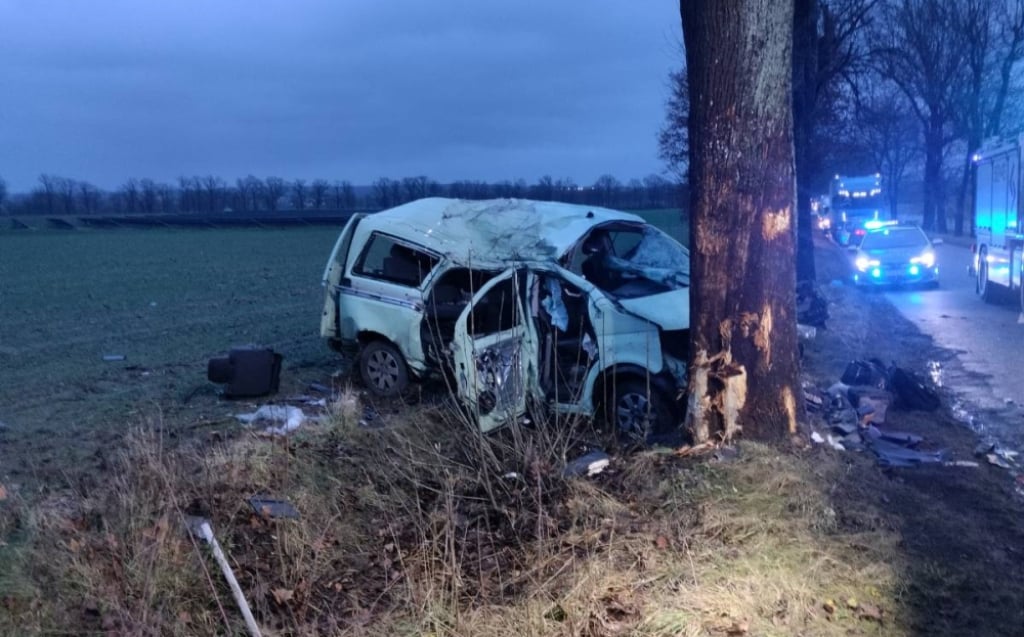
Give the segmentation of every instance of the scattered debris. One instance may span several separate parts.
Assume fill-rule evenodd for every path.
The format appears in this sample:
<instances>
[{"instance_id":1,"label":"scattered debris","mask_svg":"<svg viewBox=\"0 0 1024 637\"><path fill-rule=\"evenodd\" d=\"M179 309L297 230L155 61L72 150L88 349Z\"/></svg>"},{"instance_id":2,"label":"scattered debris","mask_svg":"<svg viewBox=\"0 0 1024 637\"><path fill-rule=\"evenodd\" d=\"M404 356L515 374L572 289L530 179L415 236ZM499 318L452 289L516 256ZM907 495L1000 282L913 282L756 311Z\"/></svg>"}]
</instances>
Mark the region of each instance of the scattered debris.
<instances>
[{"instance_id":1,"label":"scattered debris","mask_svg":"<svg viewBox=\"0 0 1024 637\"><path fill-rule=\"evenodd\" d=\"M195 536L208 544L231 590L244 618L248 631L252 637L260 637L261 633L244 595L219 543L213 533L211 524L208 519L192 516L186 516L186 523L189 531Z\"/></svg>"},{"instance_id":2,"label":"scattered debris","mask_svg":"<svg viewBox=\"0 0 1024 637\"><path fill-rule=\"evenodd\" d=\"M817 334L817 328L814 326L805 325L798 323L797 326L797 333L798 337L803 339L810 340L815 339Z\"/></svg>"},{"instance_id":3,"label":"scattered debris","mask_svg":"<svg viewBox=\"0 0 1024 637\"><path fill-rule=\"evenodd\" d=\"M249 498L248 502L255 512L265 518L279 518L296 519L299 517L299 513L291 503L287 501L273 498L266 495L255 495Z\"/></svg>"},{"instance_id":4,"label":"scattered debris","mask_svg":"<svg viewBox=\"0 0 1024 637\"><path fill-rule=\"evenodd\" d=\"M307 420L304 412L298 407L287 405L263 405L255 412L235 415L240 422L248 425L255 422L264 421L283 422L281 426L270 426L264 432L270 435L284 435L300 427Z\"/></svg>"},{"instance_id":5,"label":"scattered debris","mask_svg":"<svg viewBox=\"0 0 1024 637\"><path fill-rule=\"evenodd\" d=\"M940 400L937 392L927 386L923 380L912 372L893 366L889 371L889 386L899 400L901 406L908 409L915 410L934 411L941 405Z\"/></svg>"},{"instance_id":6,"label":"scattered debris","mask_svg":"<svg viewBox=\"0 0 1024 637\"><path fill-rule=\"evenodd\" d=\"M885 424L888 409L893 400L893 395L886 390L868 386L849 387L848 393L851 403L860 410L865 407L871 408L873 415L871 421L877 424Z\"/></svg>"},{"instance_id":7,"label":"scattered debris","mask_svg":"<svg viewBox=\"0 0 1024 637\"><path fill-rule=\"evenodd\" d=\"M1011 469L1012 465L1001 456L995 453L991 453L984 456L990 464L1005 469Z\"/></svg>"},{"instance_id":8,"label":"scattered debris","mask_svg":"<svg viewBox=\"0 0 1024 637\"><path fill-rule=\"evenodd\" d=\"M713 450L716 446L714 442L709 441L696 445L685 445L675 450L674 455L681 457L686 457L701 454Z\"/></svg>"},{"instance_id":9,"label":"scattered debris","mask_svg":"<svg viewBox=\"0 0 1024 637\"><path fill-rule=\"evenodd\" d=\"M600 450L594 450L569 462L563 470L562 477L592 476L602 472L610 463L610 458L607 453Z\"/></svg>"},{"instance_id":10,"label":"scattered debris","mask_svg":"<svg viewBox=\"0 0 1024 637\"><path fill-rule=\"evenodd\" d=\"M738 448L729 446L723 446L716 449L712 455L712 460L719 462L728 462L734 460L739 457L739 452Z\"/></svg>"},{"instance_id":11,"label":"scattered debris","mask_svg":"<svg viewBox=\"0 0 1024 637\"><path fill-rule=\"evenodd\" d=\"M796 299L797 323L806 326L824 328L825 323L829 316L827 299L816 287L813 281L803 281L797 284Z\"/></svg>"},{"instance_id":12,"label":"scattered debris","mask_svg":"<svg viewBox=\"0 0 1024 637\"><path fill-rule=\"evenodd\" d=\"M890 391L892 378L897 377L899 386L914 384L908 395L919 398L927 391L938 401L937 395L910 373L893 366L887 369L877 359L853 361L847 365L841 382L833 384L827 391L828 400L823 409L824 420L836 435L813 432L812 441L841 451L864 451L872 453L882 467L912 467L924 464L942 464L946 466L971 466L971 464L954 464L946 450L928 451L916 449L925 441L922 436L905 432L892 431L885 428L889 409L897 394ZM925 401L920 399L916 404L912 398L909 402L920 407ZM810 395L805 387L805 395Z\"/></svg>"},{"instance_id":13,"label":"scattered debris","mask_svg":"<svg viewBox=\"0 0 1024 637\"><path fill-rule=\"evenodd\" d=\"M208 362L207 377L212 382L225 385L224 396L228 398L253 397L271 394L278 390L282 356L271 349L254 346L233 348L226 357L211 358Z\"/></svg>"},{"instance_id":14,"label":"scattered debris","mask_svg":"<svg viewBox=\"0 0 1024 637\"><path fill-rule=\"evenodd\" d=\"M868 360L857 360L849 362L841 377L841 383L850 386L862 386L885 389L887 382L887 370L884 364L876 358Z\"/></svg>"},{"instance_id":15,"label":"scattered debris","mask_svg":"<svg viewBox=\"0 0 1024 637\"><path fill-rule=\"evenodd\" d=\"M327 386L318 382L313 382L309 384L308 389L311 391L323 394L330 395L333 393L330 387Z\"/></svg>"},{"instance_id":16,"label":"scattered debris","mask_svg":"<svg viewBox=\"0 0 1024 637\"><path fill-rule=\"evenodd\" d=\"M944 463L943 462L944 466L959 467L976 468L981 465L977 462L973 461L959 460L953 461L948 461Z\"/></svg>"},{"instance_id":17,"label":"scattered debris","mask_svg":"<svg viewBox=\"0 0 1024 637\"><path fill-rule=\"evenodd\" d=\"M1001 447L994 442L986 441L975 447L974 454L979 457L984 457L989 464L1005 469L1013 469L1019 454L1015 451Z\"/></svg>"},{"instance_id":18,"label":"scattered debris","mask_svg":"<svg viewBox=\"0 0 1024 637\"><path fill-rule=\"evenodd\" d=\"M120 354L107 354L102 356L102 360L106 362L115 362L122 361L126 360L126 355Z\"/></svg>"},{"instance_id":19,"label":"scattered debris","mask_svg":"<svg viewBox=\"0 0 1024 637\"><path fill-rule=\"evenodd\" d=\"M378 422L380 418L379 412L373 407L369 405L365 405L363 411L363 415L357 424L361 427L366 428L371 428L383 426L383 423Z\"/></svg>"},{"instance_id":20,"label":"scattered debris","mask_svg":"<svg viewBox=\"0 0 1024 637\"><path fill-rule=\"evenodd\" d=\"M8 493L6 487L2 484L0 484L0 501L5 501L8 497Z\"/></svg>"}]
</instances>

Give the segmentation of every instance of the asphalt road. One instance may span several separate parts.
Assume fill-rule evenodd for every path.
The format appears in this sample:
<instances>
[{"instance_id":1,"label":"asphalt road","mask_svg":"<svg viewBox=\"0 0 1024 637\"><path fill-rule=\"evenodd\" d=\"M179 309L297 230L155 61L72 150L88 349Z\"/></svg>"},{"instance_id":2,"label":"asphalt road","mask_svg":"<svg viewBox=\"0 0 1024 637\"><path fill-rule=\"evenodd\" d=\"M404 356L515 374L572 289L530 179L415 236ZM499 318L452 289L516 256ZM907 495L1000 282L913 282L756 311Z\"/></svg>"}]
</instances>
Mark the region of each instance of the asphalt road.
<instances>
[{"instance_id":1,"label":"asphalt road","mask_svg":"<svg viewBox=\"0 0 1024 637\"><path fill-rule=\"evenodd\" d=\"M1009 299L999 304L986 304L975 292L975 280L966 273L971 256L969 248L944 243L936 248L940 271L940 286L936 289L889 289L882 292L903 315L932 337L936 345L956 353L956 361L936 361L933 376L969 404L978 413L986 412L992 434L1007 442L1020 442L1024 437L1024 325L1018 322L1020 307Z\"/></svg>"}]
</instances>

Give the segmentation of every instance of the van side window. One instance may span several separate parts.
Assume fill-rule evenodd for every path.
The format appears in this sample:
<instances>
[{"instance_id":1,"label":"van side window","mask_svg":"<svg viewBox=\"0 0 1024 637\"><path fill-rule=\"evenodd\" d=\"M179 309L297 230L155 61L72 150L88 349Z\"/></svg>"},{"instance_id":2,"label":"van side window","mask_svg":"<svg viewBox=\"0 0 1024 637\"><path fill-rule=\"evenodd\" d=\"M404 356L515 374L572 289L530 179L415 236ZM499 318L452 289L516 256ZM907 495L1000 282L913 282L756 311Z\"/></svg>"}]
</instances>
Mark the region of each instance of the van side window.
<instances>
[{"instance_id":1,"label":"van side window","mask_svg":"<svg viewBox=\"0 0 1024 637\"><path fill-rule=\"evenodd\" d=\"M374 233L364 249L354 269L355 274L410 287L419 287L427 276L437 264L439 259L432 255L400 243L385 235Z\"/></svg>"}]
</instances>

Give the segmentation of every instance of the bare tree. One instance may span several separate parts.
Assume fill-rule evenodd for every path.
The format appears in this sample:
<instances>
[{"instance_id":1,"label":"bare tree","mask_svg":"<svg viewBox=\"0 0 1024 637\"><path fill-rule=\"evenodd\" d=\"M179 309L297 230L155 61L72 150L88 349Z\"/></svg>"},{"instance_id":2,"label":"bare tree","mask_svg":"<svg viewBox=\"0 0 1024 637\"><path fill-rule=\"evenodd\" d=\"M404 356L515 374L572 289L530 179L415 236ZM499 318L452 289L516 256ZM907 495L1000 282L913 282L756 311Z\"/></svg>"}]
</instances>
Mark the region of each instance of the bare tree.
<instances>
[{"instance_id":1,"label":"bare tree","mask_svg":"<svg viewBox=\"0 0 1024 637\"><path fill-rule=\"evenodd\" d=\"M959 31L958 3L950 0L896 0L883 6L874 37L876 49L875 55L880 73L897 84L907 98L913 112L921 123L924 143L924 196L923 227L942 232L947 230L944 206L943 160L947 147L957 136L953 126L958 107L958 81L965 73L969 39Z\"/></svg>"},{"instance_id":2,"label":"bare tree","mask_svg":"<svg viewBox=\"0 0 1024 637\"><path fill-rule=\"evenodd\" d=\"M252 175L248 175L243 181L245 192L248 199L248 203L246 209L254 211L259 210L262 199L262 195L264 188L264 184L262 180Z\"/></svg>"},{"instance_id":3,"label":"bare tree","mask_svg":"<svg viewBox=\"0 0 1024 637\"><path fill-rule=\"evenodd\" d=\"M530 189L532 198L545 201L549 201L553 200L555 196L554 181L550 175L543 175Z\"/></svg>"},{"instance_id":4,"label":"bare tree","mask_svg":"<svg viewBox=\"0 0 1024 637\"><path fill-rule=\"evenodd\" d=\"M965 139L966 149L956 203L954 221L954 234L963 235L965 211L973 209L974 174L972 157L986 137L1001 133L1002 116L1013 78L1012 69L1024 54L1024 0L960 0L956 3L958 32L971 43L966 49L966 81L955 83L961 88L960 107L953 112L958 132Z\"/></svg>"},{"instance_id":5,"label":"bare tree","mask_svg":"<svg viewBox=\"0 0 1024 637\"><path fill-rule=\"evenodd\" d=\"M68 178L57 178L58 197L64 214L75 214L75 191L76 183L74 179Z\"/></svg>"},{"instance_id":6,"label":"bare tree","mask_svg":"<svg viewBox=\"0 0 1024 637\"><path fill-rule=\"evenodd\" d=\"M621 189L621 184L615 177L609 174L602 174L596 181L593 187L598 199L598 203L603 206L608 207L616 205L619 192Z\"/></svg>"},{"instance_id":7,"label":"bare tree","mask_svg":"<svg viewBox=\"0 0 1024 637\"><path fill-rule=\"evenodd\" d=\"M264 182L262 193L266 209L270 211L277 211L279 200L285 193L287 189L287 185L283 179L276 177L267 177Z\"/></svg>"},{"instance_id":8,"label":"bare tree","mask_svg":"<svg viewBox=\"0 0 1024 637\"><path fill-rule=\"evenodd\" d=\"M890 83L878 77L858 97L856 111L857 129L861 137L861 144L874 161L876 168L882 175L891 219L897 219L900 188L908 166L920 155L920 124L911 112L904 96Z\"/></svg>"},{"instance_id":9,"label":"bare tree","mask_svg":"<svg viewBox=\"0 0 1024 637\"><path fill-rule=\"evenodd\" d=\"M391 185L392 181L389 178L383 177L376 180L373 184L374 199L377 205L381 209L390 208L398 202L392 200L392 189Z\"/></svg>"},{"instance_id":10,"label":"bare tree","mask_svg":"<svg viewBox=\"0 0 1024 637\"><path fill-rule=\"evenodd\" d=\"M156 212L158 199L157 194L157 184L151 179L145 178L139 181L140 193L140 205L143 212L150 214Z\"/></svg>"},{"instance_id":11,"label":"bare tree","mask_svg":"<svg viewBox=\"0 0 1024 637\"><path fill-rule=\"evenodd\" d=\"M86 214L94 214L99 211L101 194L98 188L88 182L80 181L76 185L79 208Z\"/></svg>"},{"instance_id":12,"label":"bare tree","mask_svg":"<svg viewBox=\"0 0 1024 637\"><path fill-rule=\"evenodd\" d=\"M209 175L201 179L197 177L196 181L201 183L206 196L206 207L208 212L212 213L220 211L223 207L223 197L226 184L221 178L211 175Z\"/></svg>"},{"instance_id":13,"label":"bare tree","mask_svg":"<svg viewBox=\"0 0 1024 637\"><path fill-rule=\"evenodd\" d=\"M46 213L51 215L55 213L56 209L58 194L60 186L61 178L55 175L41 174L39 180L41 187L41 193L43 202L45 206Z\"/></svg>"},{"instance_id":14,"label":"bare tree","mask_svg":"<svg viewBox=\"0 0 1024 637\"><path fill-rule=\"evenodd\" d=\"M429 183L429 179L425 176L419 176L415 177L407 177L402 179L402 186L404 190L405 197L405 201L411 201L426 197L428 193L427 191Z\"/></svg>"},{"instance_id":15,"label":"bare tree","mask_svg":"<svg viewBox=\"0 0 1024 637\"><path fill-rule=\"evenodd\" d=\"M315 179L310 186L310 192L311 202L314 209L319 210L325 205L329 186L328 182L323 179Z\"/></svg>"},{"instance_id":16,"label":"bare tree","mask_svg":"<svg viewBox=\"0 0 1024 637\"><path fill-rule=\"evenodd\" d=\"M812 280L816 278L814 253L811 199L817 191L823 190L829 171L825 167L825 150L830 147L827 128L821 123L831 109L844 108L848 101L845 89L852 86L866 60L867 53L863 37L873 9L878 0L795 0L793 34L793 106L795 163L797 186L797 280Z\"/></svg>"},{"instance_id":17,"label":"bare tree","mask_svg":"<svg viewBox=\"0 0 1024 637\"><path fill-rule=\"evenodd\" d=\"M692 230L690 308L690 379L687 424L697 441L732 438L740 431L754 439L777 440L796 433L804 402L800 391L795 315L795 269L793 121L791 108L793 0L763 0L739 3L716 0L680 0L690 95L689 133Z\"/></svg>"},{"instance_id":18,"label":"bare tree","mask_svg":"<svg viewBox=\"0 0 1024 637\"><path fill-rule=\"evenodd\" d=\"M7 185L5 180L0 176L0 215L6 210L5 205L8 195Z\"/></svg>"},{"instance_id":19,"label":"bare tree","mask_svg":"<svg viewBox=\"0 0 1024 637\"><path fill-rule=\"evenodd\" d=\"M356 207L355 193L354 188L350 182L346 181L335 181L332 186L332 192L334 200L334 205L337 210L350 210Z\"/></svg>"},{"instance_id":20,"label":"bare tree","mask_svg":"<svg viewBox=\"0 0 1024 637\"><path fill-rule=\"evenodd\" d=\"M178 177L180 203L179 208L184 211L189 212L198 212L200 208L198 189L191 178L183 176Z\"/></svg>"},{"instance_id":21,"label":"bare tree","mask_svg":"<svg viewBox=\"0 0 1024 637\"><path fill-rule=\"evenodd\" d=\"M165 214L173 213L174 209L174 194L173 189L169 184L161 183L156 185L155 191L156 193L157 204L159 211Z\"/></svg>"},{"instance_id":22,"label":"bare tree","mask_svg":"<svg viewBox=\"0 0 1024 637\"><path fill-rule=\"evenodd\" d=\"M138 180L134 178L129 178L122 186L120 190L122 197L124 207L126 212L139 212L139 184Z\"/></svg>"},{"instance_id":23,"label":"bare tree","mask_svg":"<svg viewBox=\"0 0 1024 637\"><path fill-rule=\"evenodd\" d=\"M687 181L688 153L689 90L685 68L672 72L669 78L671 93L666 106L666 120L658 135L659 156L665 163L669 171L679 182Z\"/></svg>"},{"instance_id":24,"label":"bare tree","mask_svg":"<svg viewBox=\"0 0 1024 637\"><path fill-rule=\"evenodd\" d=\"M251 182L246 178L237 178L235 183L236 201L235 208L240 211L245 212L256 207L249 208L252 200L251 191Z\"/></svg>"}]
</instances>

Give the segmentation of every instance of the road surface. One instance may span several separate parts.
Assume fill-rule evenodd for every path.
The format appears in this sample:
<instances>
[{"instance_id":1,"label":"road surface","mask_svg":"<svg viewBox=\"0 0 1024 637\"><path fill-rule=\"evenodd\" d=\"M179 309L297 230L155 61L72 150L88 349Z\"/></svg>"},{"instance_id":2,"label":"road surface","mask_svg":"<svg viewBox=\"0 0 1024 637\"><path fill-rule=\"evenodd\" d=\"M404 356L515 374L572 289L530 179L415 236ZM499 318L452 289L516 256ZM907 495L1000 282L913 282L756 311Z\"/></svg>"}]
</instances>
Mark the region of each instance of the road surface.
<instances>
[{"instance_id":1,"label":"road surface","mask_svg":"<svg viewBox=\"0 0 1024 637\"><path fill-rule=\"evenodd\" d=\"M935 247L940 268L940 285L938 289L893 289L883 292L899 311L933 339L937 346L955 352L958 360L936 363L936 376L941 383L965 401L982 421L987 431L1006 443L1020 448L1024 440L1024 334L1024 324L1018 322L1020 311L1019 304L1008 299L1000 304L986 304L975 292L975 280L966 273L972 255L969 248L948 244Z\"/></svg>"}]
</instances>

